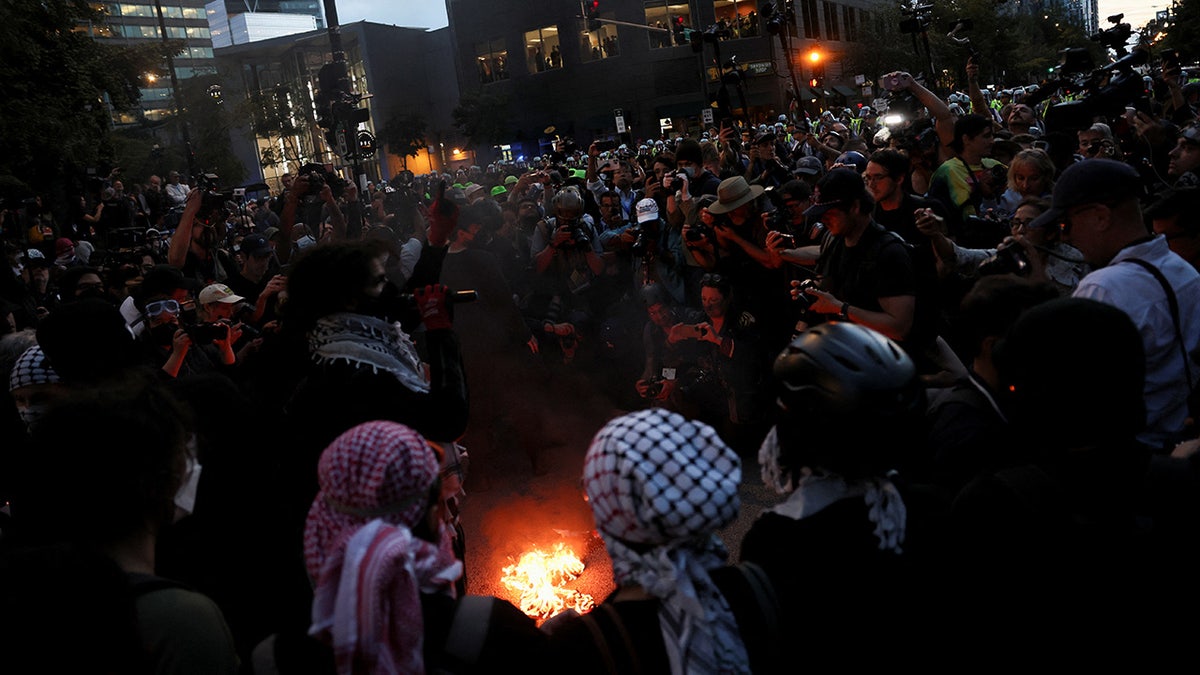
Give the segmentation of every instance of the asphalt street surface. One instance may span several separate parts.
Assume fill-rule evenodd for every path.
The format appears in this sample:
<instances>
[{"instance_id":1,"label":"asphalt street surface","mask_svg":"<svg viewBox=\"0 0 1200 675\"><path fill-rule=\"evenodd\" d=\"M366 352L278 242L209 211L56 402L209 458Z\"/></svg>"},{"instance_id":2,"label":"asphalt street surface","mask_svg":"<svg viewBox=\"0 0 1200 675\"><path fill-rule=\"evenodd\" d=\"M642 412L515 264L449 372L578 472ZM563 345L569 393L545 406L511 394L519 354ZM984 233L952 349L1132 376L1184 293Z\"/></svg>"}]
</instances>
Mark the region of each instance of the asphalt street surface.
<instances>
[{"instance_id":1,"label":"asphalt street surface","mask_svg":"<svg viewBox=\"0 0 1200 675\"><path fill-rule=\"evenodd\" d=\"M561 541L568 543L586 564L585 572L568 587L591 595L597 604L614 589L611 566L601 541L592 535L594 528L591 512L580 487L583 459L593 435L611 418L627 412L614 406L608 398L590 387L583 377L555 383L559 396L551 400L570 401L546 412L556 420L555 445L541 455L541 475L535 475L529 460L519 448L505 448L493 462L490 484L485 491L473 490L470 474L466 480L461 519L466 535L466 573L469 594L492 595L512 600L500 582L502 568L536 545L544 550ZM781 499L762 484L755 457L743 456L741 489L742 505L738 519L719 533L730 552L729 562L736 563L741 539L760 511Z\"/></svg>"}]
</instances>

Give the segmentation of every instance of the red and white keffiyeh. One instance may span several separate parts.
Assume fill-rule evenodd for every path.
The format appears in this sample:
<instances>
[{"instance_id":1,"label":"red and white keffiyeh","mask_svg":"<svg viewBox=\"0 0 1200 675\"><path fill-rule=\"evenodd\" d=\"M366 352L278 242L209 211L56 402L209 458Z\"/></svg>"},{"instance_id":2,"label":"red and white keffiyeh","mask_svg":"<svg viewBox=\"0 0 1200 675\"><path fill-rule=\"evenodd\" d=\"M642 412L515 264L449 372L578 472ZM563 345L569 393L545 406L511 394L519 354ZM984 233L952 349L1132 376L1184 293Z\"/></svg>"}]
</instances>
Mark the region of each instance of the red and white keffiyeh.
<instances>
[{"instance_id":1,"label":"red and white keffiyeh","mask_svg":"<svg viewBox=\"0 0 1200 675\"><path fill-rule=\"evenodd\" d=\"M453 583L463 572L444 530L437 544L425 541L410 531L427 513L440 464L422 436L401 424L379 421L360 425L339 436L323 453L318 466L320 490L309 512L305 532L306 567L316 587L310 633L333 645L338 673L424 673L421 593L453 593Z\"/></svg>"}]
</instances>

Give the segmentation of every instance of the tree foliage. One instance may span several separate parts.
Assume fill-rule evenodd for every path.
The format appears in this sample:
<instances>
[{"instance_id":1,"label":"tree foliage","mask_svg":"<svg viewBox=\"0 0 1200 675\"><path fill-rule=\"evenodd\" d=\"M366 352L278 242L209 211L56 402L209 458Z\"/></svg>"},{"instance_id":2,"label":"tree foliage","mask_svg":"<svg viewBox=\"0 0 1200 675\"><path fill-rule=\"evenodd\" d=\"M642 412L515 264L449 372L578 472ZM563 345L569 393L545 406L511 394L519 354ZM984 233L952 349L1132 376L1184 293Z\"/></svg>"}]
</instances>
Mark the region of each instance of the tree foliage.
<instances>
[{"instance_id":1,"label":"tree foliage","mask_svg":"<svg viewBox=\"0 0 1200 675\"><path fill-rule=\"evenodd\" d=\"M452 113L454 125L474 146L493 146L512 136L509 121L509 103L507 98L483 92L468 92L462 94L458 105Z\"/></svg>"},{"instance_id":2,"label":"tree foliage","mask_svg":"<svg viewBox=\"0 0 1200 675\"><path fill-rule=\"evenodd\" d=\"M36 2L17 1L0 3L0 100L4 100L5 112L0 117L0 137L5 139L7 151L0 156L0 176L8 176L39 191L76 189L84 183L87 168L96 168L101 174L115 159L108 105L123 111L137 103L139 76L157 67L163 55L161 42L133 48L100 43L78 27L102 22L103 16L85 0L40 0ZM172 49L182 45L174 40Z\"/></svg>"},{"instance_id":3,"label":"tree foliage","mask_svg":"<svg viewBox=\"0 0 1200 675\"><path fill-rule=\"evenodd\" d=\"M926 33L928 51L923 37L901 33L900 24L905 17L898 8L888 5L872 11L872 20L863 24L860 41L851 47L846 56L848 72L861 73L871 79L893 70L905 70L914 74L923 74L926 86L943 91L966 88L965 67L969 54L968 47L947 36L958 19L970 19L974 27L956 36L969 38L972 47L980 54L981 85L994 84L998 87L1018 86L1038 82L1046 78L1048 70L1059 62L1059 51L1069 47L1088 47L1098 64L1103 62L1098 45L1088 40L1081 27L1073 23L1062 10L1044 3L1044 9L1034 11L1014 3L996 4L994 0L931 0L930 19Z\"/></svg>"},{"instance_id":4,"label":"tree foliage","mask_svg":"<svg viewBox=\"0 0 1200 675\"><path fill-rule=\"evenodd\" d=\"M1179 50L1182 63L1193 64L1200 61L1200 0L1175 0L1170 9L1170 21L1163 23L1153 20L1146 25L1147 37L1153 38L1161 32L1163 36L1160 43L1163 47Z\"/></svg>"},{"instance_id":5,"label":"tree foliage","mask_svg":"<svg viewBox=\"0 0 1200 675\"><path fill-rule=\"evenodd\" d=\"M399 111L394 111L379 131L378 140L386 145L389 152L401 157L406 166L408 157L416 157L422 149L427 148L427 122L424 117L418 114Z\"/></svg>"}]
</instances>

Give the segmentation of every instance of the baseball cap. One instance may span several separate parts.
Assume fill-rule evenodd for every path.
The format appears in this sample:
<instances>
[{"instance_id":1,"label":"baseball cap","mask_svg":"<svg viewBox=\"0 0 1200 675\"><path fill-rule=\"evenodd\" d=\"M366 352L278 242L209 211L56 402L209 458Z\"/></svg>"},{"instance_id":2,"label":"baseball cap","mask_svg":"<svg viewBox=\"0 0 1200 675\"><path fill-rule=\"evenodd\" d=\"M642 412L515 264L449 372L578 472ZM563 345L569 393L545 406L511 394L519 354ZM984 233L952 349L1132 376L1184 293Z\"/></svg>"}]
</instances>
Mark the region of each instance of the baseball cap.
<instances>
[{"instance_id":1,"label":"baseball cap","mask_svg":"<svg viewBox=\"0 0 1200 675\"><path fill-rule=\"evenodd\" d=\"M245 298L234 293L227 285L218 283L206 286L200 293L198 299L200 304L207 304L218 303L233 304L244 300Z\"/></svg>"},{"instance_id":2,"label":"baseball cap","mask_svg":"<svg viewBox=\"0 0 1200 675\"><path fill-rule=\"evenodd\" d=\"M1069 209L1078 206L1097 203L1117 203L1125 199L1138 196L1141 184L1141 177L1133 167L1122 162L1106 159L1095 159L1072 164L1062 174L1053 189L1052 207L1038 217L1030 224L1031 228L1056 226L1063 222Z\"/></svg>"},{"instance_id":3,"label":"baseball cap","mask_svg":"<svg viewBox=\"0 0 1200 675\"><path fill-rule=\"evenodd\" d=\"M55 241L55 254L60 256L74 249L74 243L69 238L60 238Z\"/></svg>"},{"instance_id":4,"label":"baseball cap","mask_svg":"<svg viewBox=\"0 0 1200 675\"><path fill-rule=\"evenodd\" d=\"M507 189L502 185L498 185L493 187L490 192L491 196L498 196L507 193Z\"/></svg>"},{"instance_id":5,"label":"baseball cap","mask_svg":"<svg viewBox=\"0 0 1200 675\"><path fill-rule=\"evenodd\" d=\"M653 198L646 198L638 201L635 207L636 219L638 224L657 219L659 215L659 211L657 203Z\"/></svg>"},{"instance_id":6,"label":"baseball cap","mask_svg":"<svg viewBox=\"0 0 1200 675\"><path fill-rule=\"evenodd\" d=\"M504 181L505 185L509 185L517 183L519 180L517 176L513 175L508 175Z\"/></svg>"},{"instance_id":7,"label":"baseball cap","mask_svg":"<svg viewBox=\"0 0 1200 675\"><path fill-rule=\"evenodd\" d=\"M1200 145L1200 126L1193 124L1181 128L1178 135L1179 139L1195 144Z\"/></svg>"},{"instance_id":8,"label":"baseball cap","mask_svg":"<svg viewBox=\"0 0 1200 675\"><path fill-rule=\"evenodd\" d=\"M820 159L812 156L800 157L796 162L795 173L806 175L819 175L823 172L824 168Z\"/></svg>"},{"instance_id":9,"label":"baseball cap","mask_svg":"<svg viewBox=\"0 0 1200 675\"><path fill-rule=\"evenodd\" d=\"M251 234L244 237L241 242L241 250L247 255L258 257L263 257L268 256L272 253L272 249L269 244L267 237L262 234Z\"/></svg>"},{"instance_id":10,"label":"baseball cap","mask_svg":"<svg viewBox=\"0 0 1200 675\"><path fill-rule=\"evenodd\" d=\"M865 189L865 184L859 173L853 169L845 168L833 169L823 177L814 189L812 199L813 205L804 212L805 216L819 217L831 208L847 204L859 198Z\"/></svg>"}]
</instances>

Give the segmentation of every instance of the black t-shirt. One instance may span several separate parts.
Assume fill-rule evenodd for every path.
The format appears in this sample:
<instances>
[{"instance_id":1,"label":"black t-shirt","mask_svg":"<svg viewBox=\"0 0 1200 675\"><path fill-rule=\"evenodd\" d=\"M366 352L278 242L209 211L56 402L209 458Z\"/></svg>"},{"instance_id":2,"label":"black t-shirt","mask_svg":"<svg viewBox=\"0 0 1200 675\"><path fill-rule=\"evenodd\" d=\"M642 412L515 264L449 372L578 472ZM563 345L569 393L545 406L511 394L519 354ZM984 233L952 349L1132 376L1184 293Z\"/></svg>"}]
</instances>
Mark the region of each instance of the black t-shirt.
<instances>
[{"instance_id":1,"label":"black t-shirt","mask_svg":"<svg viewBox=\"0 0 1200 675\"><path fill-rule=\"evenodd\" d=\"M908 248L903 242L888 234L881 225L871 222L855 246L847 247L843 237L829 237L821 251L817 266L818 272L823 279L822 288L844 302L869 311L882 311L879 298L909 295L916 296L916 281L911 257Z\"/></svg>"}]
</instances>

